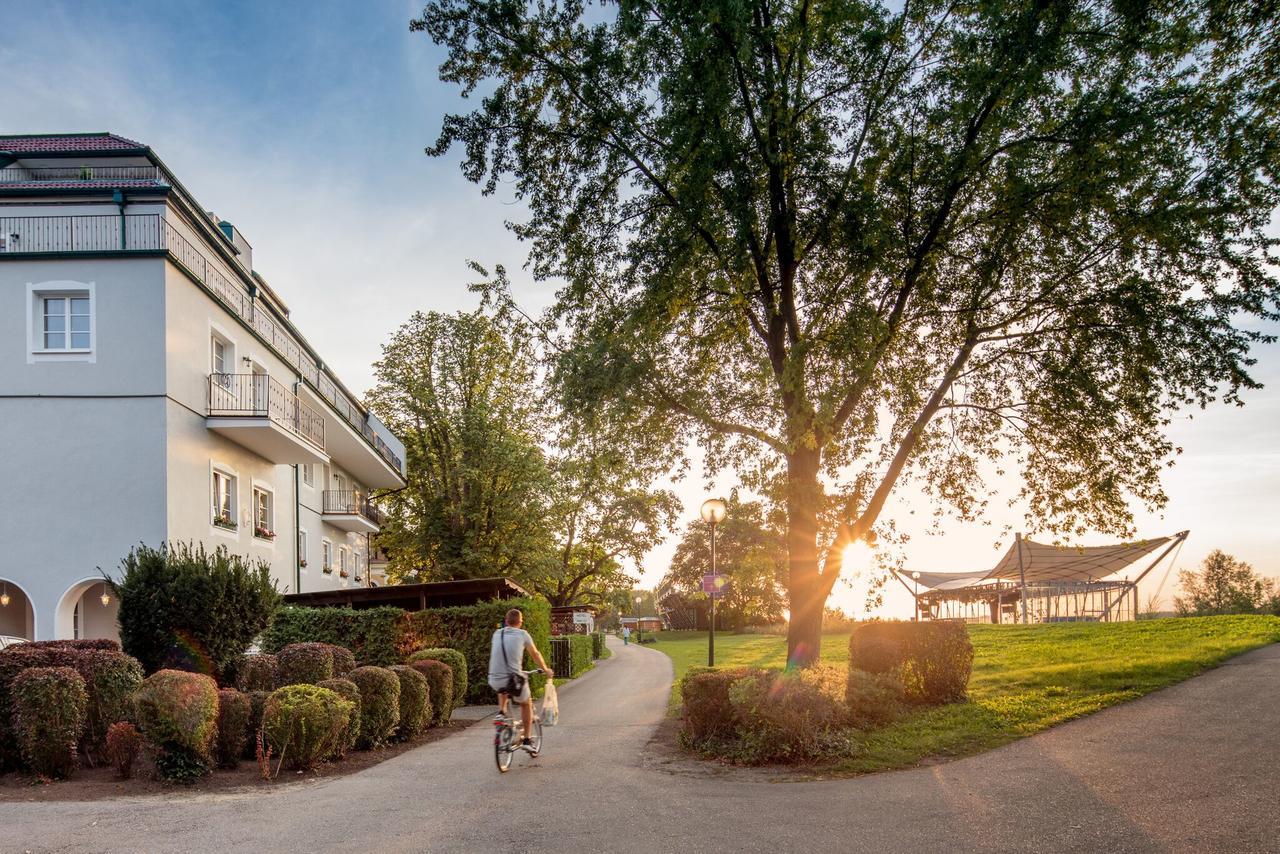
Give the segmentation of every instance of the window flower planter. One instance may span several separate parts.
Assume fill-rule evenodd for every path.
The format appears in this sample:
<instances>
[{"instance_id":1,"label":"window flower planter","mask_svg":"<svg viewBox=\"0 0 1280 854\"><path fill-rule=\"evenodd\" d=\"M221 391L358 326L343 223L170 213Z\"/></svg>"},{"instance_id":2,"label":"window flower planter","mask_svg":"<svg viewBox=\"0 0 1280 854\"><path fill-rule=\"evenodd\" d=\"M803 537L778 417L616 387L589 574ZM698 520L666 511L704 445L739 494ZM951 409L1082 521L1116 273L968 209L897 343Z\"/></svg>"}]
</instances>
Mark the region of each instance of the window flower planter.
<instances>
[{"instance_id":1,"label":"window flower planter","mask_svg":"<svg viewBox=\"0 0 1280 854\"><path fill-rule=\"evenodd\" d=\"M351 577L349 572L345 570L341 570L339 574L341 575L339 576L343 578L347 578Z\"/></svg>"},{"instance_id":2,"label":"window flower planter","mask_svg":"<svg viewBox=\"0 0 1280 854\"><path fill-rule=\"evenodd\" d=\"M237 523L229 517L225 516L215 516L212 521L212 524L217 527L233 531L237 529Z\"/></svg>"},{"instance_id":3,"label":"window flower planter","mask_svg":"<svg viewBox=\"0 0 1280 854\"><path fill-rule=\"evenodd\" d=\"M254 537L270 541L275 539L276 533L264 527L257 527L254 531Z\"/></svg>"},{"instance_id":4,"label":"window flower planter","mask_svg":"<svg viewBox=\"0 0 1280 854\"><path fill-rule=\"evenodd\" d=\"M307 566L307 561L304 559L300 559L299 562L299 567L302 568L306 568Z\"/></svg>"},{"instance_id":5,"label":"window flower planter","mask_svg":"<svg viewBox=\"0 0 1280 854\"><path fill-rule=\"evenodd\" d=\"M325 566L322 570L324 574L332 574L334 569L330 566Z\"/></svg>"}]
</instances>

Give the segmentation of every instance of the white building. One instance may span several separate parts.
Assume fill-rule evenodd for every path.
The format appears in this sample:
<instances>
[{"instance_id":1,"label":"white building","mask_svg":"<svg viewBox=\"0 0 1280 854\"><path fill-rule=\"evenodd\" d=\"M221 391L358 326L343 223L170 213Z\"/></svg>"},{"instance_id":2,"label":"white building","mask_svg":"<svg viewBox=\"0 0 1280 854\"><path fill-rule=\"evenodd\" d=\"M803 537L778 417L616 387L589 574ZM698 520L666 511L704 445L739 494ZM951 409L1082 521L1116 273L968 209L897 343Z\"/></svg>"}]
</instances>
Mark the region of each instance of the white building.
<instances>
[{"instance_id":1,"label":"white building","mask_svg":"<svg viewBox=\"0 0 1280 854\"><path fill-rule=\"evenodd\" d=\"M233 225L206 212L149 148L112 134L0 136L0 543L0 634L36 639L115 636L115 602L104 595L99 568L115 575L121 558L137 543L194 542L269 561L281 592L307 592L369 583L369 540L382 518L368 496L403 486L403 444L358 403L290 321L288 307L252 266L252 247Z\"/></svg>"}]
</instances>

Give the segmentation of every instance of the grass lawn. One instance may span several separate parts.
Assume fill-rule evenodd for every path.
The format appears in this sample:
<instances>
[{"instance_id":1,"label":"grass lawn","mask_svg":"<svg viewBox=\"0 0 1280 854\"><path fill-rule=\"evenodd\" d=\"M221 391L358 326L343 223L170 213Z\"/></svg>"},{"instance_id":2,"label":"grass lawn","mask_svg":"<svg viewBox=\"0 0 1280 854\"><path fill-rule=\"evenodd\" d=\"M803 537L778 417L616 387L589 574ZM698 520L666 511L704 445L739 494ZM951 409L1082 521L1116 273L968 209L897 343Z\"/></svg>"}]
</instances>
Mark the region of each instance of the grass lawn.
<instances>
[{"instance_id":1,"label":"grass lawn","mask_svg":"<svg viewBox=\"0 0 1280 854\"><path fill-rule=\"evenodd\" d=\"M968 702L921 710L883 729L857 734L849 756L830 769L847 773L862 773L909 766L932 757L962 756L980 752L1183 680L1250 649L1280 641L1280 618L1269 616L1224 616L1156 620L1109 624L1065 624L1022 626L975 625L968 628L976 652ZM716 635L717 665L783 666L785 659L785 637L758 635ZM690 666L706 662L706 633L664 632L654 647L673 658L677 681ZM838 665L848 661L847 634L825 634L821 659Z\"/></svg>"}]
</instances>

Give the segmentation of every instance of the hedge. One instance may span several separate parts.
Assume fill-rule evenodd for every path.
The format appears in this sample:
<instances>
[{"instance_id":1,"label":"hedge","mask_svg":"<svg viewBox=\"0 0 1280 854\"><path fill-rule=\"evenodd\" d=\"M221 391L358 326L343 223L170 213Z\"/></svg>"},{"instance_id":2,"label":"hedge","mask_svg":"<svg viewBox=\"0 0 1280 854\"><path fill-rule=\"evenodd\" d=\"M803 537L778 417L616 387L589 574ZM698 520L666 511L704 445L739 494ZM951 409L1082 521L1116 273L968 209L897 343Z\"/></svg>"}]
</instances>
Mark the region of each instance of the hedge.
<instances>
[{"instance_id":1,"label":"hedge","mask_svg":"<svg viewBox=\"0 0 1280 854\"><path fill-rule=\"evenodd\" d=\"M361 726L358 744L363 750L382 745L392 736L399 722L400 681L398 676L388 669L374 666L363 666L355 669L348 677L359 689L361 697Z\"/></svg>"},{"instance_id":2,"label":"hedge","mask_svg":"<svg viewBox=\"0 0 1280 854\"><path fill-rule=\"evenodd\" d=\"M317 687L325 688L333 691L352 703L351 714L340 746L335 755L336 758L342 758L347 751L354 748L359 738L361 725L361 712L362 704L359 688L350 679L343 677L337 677L318 683Z\"/></svg>"},{"instance_id":3,"label":"hedge","mask_svg":"<svg viewBox=\"0 0 1280 854\"><path fill-rule=\"evenodd\" d=\"M101 638L103 639L76 639L33 641L24 642L22 646L27 649L42 649L55 648L70 649L82 651L91 650L121 651L121 644L116 640Z\"/></svg>"},{"instance_id":4,"label":"hedge","mask_svg":"<svg viewBox=\"0 0 1280 854\"><path fill-rule=\"evenodd\" d=\"M399 608L383 607L366 609L334 608L314 608L286 606L276 614L273 623L260 639L263 652L277 652L289 644L303 642L324 642L349 649L359 664L383 666L404 662L404 655L398 650L405 611Z\"/></svg>"},{"instance_id":5,"label":"hedge","mask_svg":"<svg viewBox=\"0 0 1280 854\"><path fill-rule=\"evenodd\" d=\"M591 636L584 634L570 634L557 639L569 641L569 653L570 673L556 673L562 678L573 678L589 670L593 665L594 640Z\"/></svg>"},{"instance_id":6,"label":"hedge","mask_svg":"<svg viewBox=\"0 0 1280 854\"><path fill-rule=\"evenodd\" d=\"M110 647L86 647L78 650L74 666L84 680L88 699L86 724L83 737L84 745L92 750L105 746L108 729L112 724L131 720L133 716L133 696L143 683L143 669L136 659Z\"/></svg>"},{"instance_id":7,"label":"hedge","mask_svg":"<svg viewBox=\"0 0 1280 854\"><path fill-rule=\"evenodd\" d=\"M399 722L396 734L397 740L409 740L420 734L430 720L431 712L429 693L429 684L425 676L413 668L406 665L394 665L389 668L400 679Z\"/></svg>"},{"instance_id":8,"label":"hedge","mask_svg":"<svg viewBox=\"0 0 1280 854\"><path fill-rule=\"evenodd\" d=\"M202 674L168 669L159 671L146 679L136 695L137 720L144 737L157 751L156 763L163 776L180 781L186 781L208 773L217 731L218 709L218 689L213 679Z\"/></svg>"},{"instance_id":9,"label":"hedge","mask_svg":"<svg viewBox=\"0 0 1280 854\"><path fill-rule=\"evenodd\" d=\"M357 665L356 659L354 653L347 647L335 644L329 644L332 655L334 677L339 677L344 676L354 670Z\"/></svg>"},{"instance_id":10,"label":"hedge","mask_svg":"<svg viewBox=\"0 0 1280 854\"><path fill-rule=\"evenodd\" d=\"M605 633L601 631L597 631L588 636L592 639L592 657L597 660L606 659L612 654L607 646Z\"/></svg>"},{"instance_id":11,"label":"hedge","mask_svg":"<svg viewBox=\"0 0 1280 854\"><path fill-rule=\"evenodd\" d=\"M333 645L319 642L301 642L287 645L278 651L276 655L278 663L278 683L281 687L294 684L314 684L334 677L334 662Z\"/></svg>"},{"instance_id":12,"label":"hedge","mask_svg":"<svg viewBox=\"0 0 1280 854\"><path fill-rule=\"evenodd\" d=\"M467 662L468 680L465 702L479 704L496 702L496 693L488 686L488 665L492 634L502 625L508 609L517 608L523 612L523 626L545 657L549 651L550 625L550 606L544 599L520 597L465 606L433 609L407 614L399 643L400 655L405 656L424 648L445 647L457 650L463 654ZM535 694L541 691L546 678L539 674L530 680ZM462 702L461 698L455 697L455 702Z\"/></svg>"},{"instance_id":13,"label":"hedge","mask_svg":"<svg viewBox=\"0 0 1280 854\"><path fill-rule=\"evenodd\" d=\"M248 724L251 714L251 700L246 694L231 688L225 688L218 691L219 709L217 723L217 759L220 767L234 769L245 750Z\"/></svg>"},{"instance_id":14,"label":"hedge","mask_svg":"<svg viewBox=\"0 0 1280 854\"><path fill-rule=\"evenodd\" d=\"M267 701L263 716L263 731L275 755L293 768L308 769L320 761L339 753L343 749L345 734L354 705L332 690L309 684L294 684L277 689Z\"/></svg>"},{"instance_id":15,"label":"hedge","mask_svg":"<svg viewBox=\"0 0 1280 854\"><path fill-rule=\"evenodd\" d=\"M236 663L235 687L245 694L256 691L273 691L278 685L278 658L271 654L251 654L241 656Z\"/></svg>"},{"instance_id":16,"label":"hedge","mask_svg":"<svg viewBox=\"0 0 1280 854\"><path fill-rule=\"evenodd\" d=\"M422 674L428 681L430 703L432 712L431 719L431 726L442 726L449 723L453 709L453 669L443 661L431 659L410 661L410 666Z\"/></svg>"},{"instance_id":17,"label":"hedge","mask_svg":"<svg viewBox=\"0 0 1280 854\"><path fill-rule=\"evenodd\" d=\"M77 671L69 667L38 667L25 670L14 679L11 687L13 727L21 755L30 769L42 777L53 778L69 776L76 768L77 760L76 745L84 730L88 698L83 679Z\"/></svg>"},{"instance_id":18,"label":"hedge","mask_svg":"<svg viewBox=\"0 0 1280 854\"><path fill-rule=\"evenodd\" d=\"M411 665L415 663L428 660L441 662L449 667L452 681L451 694L455 708L463 704L467 695L468 683L468 670L466 658L461 653L454 649L444 648L429 648L419 650L410 655L408 660Z\"/></svg>"},{"instance_id":19,"label":"hedge","mask_svg":"<svg viewBox=\"0 0 1280 854\"><path fill-rule=\"evenodd\" d=\"M918 704L937 704L958 701L965 697L972 670L973 650L965 625L957 621L927 621L923 622L869 622L856 625L850 637L850 669L879 674L894 674L901 684L905 701Z\"/></svg>"}]
</instances>

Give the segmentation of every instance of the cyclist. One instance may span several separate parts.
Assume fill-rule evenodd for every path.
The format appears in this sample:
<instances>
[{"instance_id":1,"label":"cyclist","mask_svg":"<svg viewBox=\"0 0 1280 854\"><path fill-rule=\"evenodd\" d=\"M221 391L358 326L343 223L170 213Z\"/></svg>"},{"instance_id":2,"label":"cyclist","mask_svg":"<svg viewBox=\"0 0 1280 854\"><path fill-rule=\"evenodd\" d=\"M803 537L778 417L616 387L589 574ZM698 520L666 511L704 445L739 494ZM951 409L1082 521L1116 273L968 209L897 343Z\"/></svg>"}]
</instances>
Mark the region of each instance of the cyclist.
<instances>
[{"instance_id":1,"label":"cyclist","mask_svg":"<svg viewBox=\"0 0 1280 854\"><path fill-rule=\"evenodd\" d=\"M530 734L532 730L533 704L527 675L522 669L525 651L529 652L550 680L554 675L552 669L548 666L529 633L522 628L523 616L521 610L513 608L507 612L504 625L495 631L492 637L488 677L489 685L499 694L499 714L506 716L509 699L520 704L523 723L522 746L531 745Z\"/></svg>"}]
</instances>

